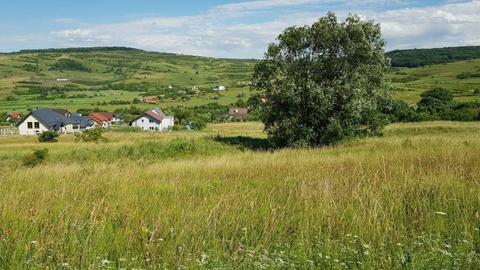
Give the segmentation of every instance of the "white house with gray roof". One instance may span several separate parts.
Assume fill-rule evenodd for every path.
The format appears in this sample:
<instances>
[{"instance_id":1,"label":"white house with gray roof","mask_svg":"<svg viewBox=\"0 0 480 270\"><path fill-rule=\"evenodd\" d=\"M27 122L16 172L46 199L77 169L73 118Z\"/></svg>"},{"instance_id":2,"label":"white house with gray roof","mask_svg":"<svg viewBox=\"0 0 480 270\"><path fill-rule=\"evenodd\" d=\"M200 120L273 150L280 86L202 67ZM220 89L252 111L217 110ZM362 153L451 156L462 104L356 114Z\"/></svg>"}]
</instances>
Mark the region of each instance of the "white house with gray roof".
<instances>
[{"instance_id":1,"label":"white house with gray roof","mask_svg":"<svg viewBox=\"0 0 480 270\"><path fill-rule=\"evenodd\" d=\"M72 133L79 132L86 129L92 128L94 124L91 120L78 114L63 114L51 109L39 109L33 111L21 122L17 125L19 135L35 135L47 131L56 131L60 133Z\"/></svg>"}]
</instances>

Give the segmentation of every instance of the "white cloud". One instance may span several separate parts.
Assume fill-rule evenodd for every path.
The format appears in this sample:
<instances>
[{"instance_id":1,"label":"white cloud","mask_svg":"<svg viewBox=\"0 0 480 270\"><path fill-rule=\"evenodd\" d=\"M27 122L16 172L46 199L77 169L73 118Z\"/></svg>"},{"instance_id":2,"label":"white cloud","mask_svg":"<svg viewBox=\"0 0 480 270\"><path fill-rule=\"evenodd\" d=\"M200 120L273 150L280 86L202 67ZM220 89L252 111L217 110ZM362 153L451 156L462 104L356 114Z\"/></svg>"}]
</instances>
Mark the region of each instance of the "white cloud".
<instances>
[{"instance_id":1,"label":"white cloud","mask_svg":"<svg viewBox=\"0 0 480 270\"><path fill-rule=\"evenodd\" d=\"M267 46L286 26L311 24L319 17L325 15L326 11L321 6L331 0L260 0L217 6L205 14L194 16L149 18L112 24L95 25L52 32L52 36L66 46L115 45L130 46L150 50L221 57L235 57L244 58L261 57ZM438 6L414 8L405 8L374 12L361 9L359 3L364 1L346 1L342 9L336 11L341 17L351 12L360 14L366 18L371 18L381 23L389 49L402 48L447 46L460 45L480 45L480 0L465 2L452 2ZM271 11L273 15L263 21L252 23L245 22L264 10ZM369 0L368 3L401 3L406 1ZM317 5L314 11L300 9L305 5ZM232 19L241 17L242 24ZM298 9L291 11L292 6Z\"/></svg>"}]
</instances>

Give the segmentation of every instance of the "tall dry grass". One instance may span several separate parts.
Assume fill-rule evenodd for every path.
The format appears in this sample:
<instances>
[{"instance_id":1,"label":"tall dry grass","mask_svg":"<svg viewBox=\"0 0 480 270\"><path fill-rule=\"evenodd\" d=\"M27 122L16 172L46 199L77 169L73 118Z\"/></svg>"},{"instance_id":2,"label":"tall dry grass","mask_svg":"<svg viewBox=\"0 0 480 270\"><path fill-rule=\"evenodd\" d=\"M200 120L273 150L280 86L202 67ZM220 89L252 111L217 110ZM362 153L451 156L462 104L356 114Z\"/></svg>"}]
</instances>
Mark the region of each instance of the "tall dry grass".
<instances>
[{"instance_id":1,"label":"tall dry grass","mask_svg":"<svg viewBox=\"0 0 480 270\"><path fill-rule=\"evenodd\" d=\"M43 164L34 168L21 166L21 156L31 148L42 147L30 138L0 138L0 268L10 269L49 268L77 269L122 268L173 269L177 268L274 269L298 268L303 269L463 269L480 267L480 227L480 124L432 123L394 125L387 128L384 137L349 141L335 147L259 152L231 144L224 144L207 136L217 134L240 135L246 132L249 136L262 137L260 124L213 125L206 133L139 134L112 134L108 144L75 143L65 136L58 144L47 145L51 154ZM115 156L126 146L139 154L132 156ZM68 153L84 149L93 152L92 156L79 157ZM111 153L98 156L103 150Z\"/></svg>"}]
</instances>

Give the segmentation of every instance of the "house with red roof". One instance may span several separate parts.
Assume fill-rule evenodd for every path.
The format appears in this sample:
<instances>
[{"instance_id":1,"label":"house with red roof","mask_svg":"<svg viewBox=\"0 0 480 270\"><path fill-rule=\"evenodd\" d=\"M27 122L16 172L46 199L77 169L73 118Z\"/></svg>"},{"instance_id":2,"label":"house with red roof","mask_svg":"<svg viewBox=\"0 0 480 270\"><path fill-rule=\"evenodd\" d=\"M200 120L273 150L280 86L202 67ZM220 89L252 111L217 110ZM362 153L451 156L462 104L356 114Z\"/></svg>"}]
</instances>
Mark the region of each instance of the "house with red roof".
<instances>
[{"instance_id":1,"label":"house with red roof","mask_svg":"<svg viewBox=\"0 0 480 270\"><path fill-rule=\"evenodd\" d=\"M143 97L143 102L153 104L157 104L159 101L158 97L154 96L147 96Z\"/></svg>"},{"instance_id":2,"label":"house with red roof","mask_svg":"<svg viewBox=\"0 0 480 270\"><path fill-rule=\"evenodd\" d=\"M156 108L147 111L141 115L138 116L129 122L130 126L140 128L144 130L151 131L164 131L174 126L174 117L165 115L165 113L158 108Z\"/></svg>"},{"instance_id":3,"label":"house with red roof","mask_svg":"<svg viewBox=\"0 0 480 270\"><path fill-rule=\"evenodd\" d=\"M115 114L111 112L94 112L89 115L89 117L95 124L104 128L110 128L114 126L121 120Z\"/></svg>"},{"instance_id":4,"label":"house with red roof","mask_svg":"<svg viewBox=\"0 0 480 270\"><path fill-rule=\"evenodd\" d=\"M9 121L7 122L14 121L18 120L22 118L22 114L19 112L10 112L8 113L7 114L7 119L5 120Z\"/></svg>"}]
</instances>

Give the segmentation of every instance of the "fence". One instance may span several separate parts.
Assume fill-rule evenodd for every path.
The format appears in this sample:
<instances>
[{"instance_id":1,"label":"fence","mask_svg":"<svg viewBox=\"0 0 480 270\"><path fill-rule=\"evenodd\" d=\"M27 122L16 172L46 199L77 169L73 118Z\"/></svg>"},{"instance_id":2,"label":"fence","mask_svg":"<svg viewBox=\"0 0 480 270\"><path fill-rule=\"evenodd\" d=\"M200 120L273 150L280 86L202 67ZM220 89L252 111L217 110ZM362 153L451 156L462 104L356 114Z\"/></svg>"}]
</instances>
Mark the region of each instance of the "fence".
<instances>
[{"instance_id":1,"label":"fence","mask_svg":"<svg viewBox=\"0 0 480 270\"><path fill-rule=\"evenodd\" d=\"M1 127L0 125L0 136L17 135L18 133L18 129L15 127Z\"/></svg>"}]
</instances>

